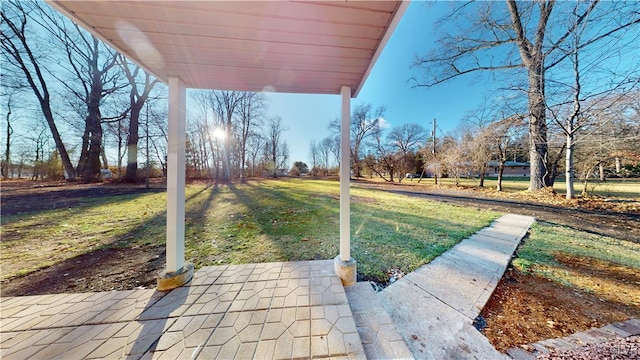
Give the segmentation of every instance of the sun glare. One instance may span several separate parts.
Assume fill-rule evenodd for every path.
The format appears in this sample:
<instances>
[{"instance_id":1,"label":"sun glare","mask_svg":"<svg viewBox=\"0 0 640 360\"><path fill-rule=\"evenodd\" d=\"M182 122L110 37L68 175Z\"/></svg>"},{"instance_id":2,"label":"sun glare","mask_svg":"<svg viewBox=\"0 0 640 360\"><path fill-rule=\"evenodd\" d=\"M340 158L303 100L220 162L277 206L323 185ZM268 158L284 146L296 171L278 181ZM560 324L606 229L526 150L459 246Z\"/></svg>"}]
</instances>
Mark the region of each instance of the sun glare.
<instances>
[{"instance_id":1,"label":"sun glare","mask_svg":"<svg viewBox=\"0 0 640 360\"><path fill-rule=\"evenodd\" d=\"M212 134L215 139L222 141L224 141L226 137L226 133L224 129L218 127L214 129Z\"/></svg>"}]
</instances>

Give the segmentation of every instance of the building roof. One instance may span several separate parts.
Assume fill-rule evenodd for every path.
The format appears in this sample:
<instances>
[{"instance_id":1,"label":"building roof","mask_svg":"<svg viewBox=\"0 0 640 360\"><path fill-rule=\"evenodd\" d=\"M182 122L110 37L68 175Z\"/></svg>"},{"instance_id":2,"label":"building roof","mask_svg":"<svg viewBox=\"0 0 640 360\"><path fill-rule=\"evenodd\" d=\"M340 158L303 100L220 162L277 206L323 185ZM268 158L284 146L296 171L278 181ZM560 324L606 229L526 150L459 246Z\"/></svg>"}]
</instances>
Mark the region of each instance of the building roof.
<instances>
[{"instance_id":1,"label":"building roof","mask_svg":"<svg viewBox=\"0 0 640 360\"><path fill-rule=\"evenodd\" d=\"M190 88L253 91L271 91L295 93L339 94L342 86L350 86L354 97L361 89L376 60L409 3L400 1L270 1L251 2L237 1L78 1L47 0L50 5L98 37L161 80L167 82L169 77L178 77Z\"/></svg>"},{"instance_id":2,"label":"building roof","mask_svg":"<svg viewBox=\"0 0 640 360\"><path fill-rule=\"evenodd\" d=\"M506 166L504 167L528 167L531 165L527 162L522 162L510 161L506 161L504 165ZM487 163L490 166L499 166L500 162L498 161L491 161Z\"/></svg>"}]
</instances>

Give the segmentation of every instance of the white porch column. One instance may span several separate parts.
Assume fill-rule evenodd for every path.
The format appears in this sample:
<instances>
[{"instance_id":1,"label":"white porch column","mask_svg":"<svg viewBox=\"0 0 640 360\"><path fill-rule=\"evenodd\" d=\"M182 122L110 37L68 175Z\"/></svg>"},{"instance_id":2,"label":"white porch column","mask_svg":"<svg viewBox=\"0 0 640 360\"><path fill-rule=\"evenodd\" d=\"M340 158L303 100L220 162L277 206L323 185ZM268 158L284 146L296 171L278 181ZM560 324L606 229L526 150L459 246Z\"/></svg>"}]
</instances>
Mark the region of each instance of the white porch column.
<instances>
[{"instance_id":1,"label":"white porch column","mask_svg":"<svg viewBox=\"0 0 640 360\"><path fill-rule=\"evenodd\" d=\"M177 78L169 78L168 137L167 182L167 219L166 268L167 272L177 272L184 264L185 207L185 159L186 131L185 127L186 117L186 90L181 80Z\"/></svg>"},{"instance_id":2,"label":"white porch column","mask_svg":"<svg viewBox=\"0 0 640 360\"><path fill-rule=\"evenodd\" d=\"M167 185L166 268L164 273L158 280L158 290L167 290L178 287L190 280L193 274L193 265L185 266L184 246L185 234L185 156L186 134L185 126L186 118L186 89L182 81L178 78L169 78L168 136L167 175Z\"/></svg>"},{"instance_id":3,"label":"white porch column","mask_svg":"<svg viewBox=\"0 0 640 360\"><path fill-rule=\"evenodd\" d=\"M340 168L340 255L334 259L334 268L336 272L341 278L343 285L348 286L355 284L357 276L355 260L351 258L350 251L350 150L350 112L351 88L344 86L341 89L341 115Z\"/></svg>"},{"instance_id":4,"label":"white porch column","mask_svg":"<svg viewBox=\"0 0 640 360\"><path fill-rule=\"evenodd\" d=\"M351 91L350 87L343 86L341 89L341 151L340 155L341 159L340 168L340 259L345 262L351 260L350 251L350 159L350 107Z\"/></svg>"}]
</instances>

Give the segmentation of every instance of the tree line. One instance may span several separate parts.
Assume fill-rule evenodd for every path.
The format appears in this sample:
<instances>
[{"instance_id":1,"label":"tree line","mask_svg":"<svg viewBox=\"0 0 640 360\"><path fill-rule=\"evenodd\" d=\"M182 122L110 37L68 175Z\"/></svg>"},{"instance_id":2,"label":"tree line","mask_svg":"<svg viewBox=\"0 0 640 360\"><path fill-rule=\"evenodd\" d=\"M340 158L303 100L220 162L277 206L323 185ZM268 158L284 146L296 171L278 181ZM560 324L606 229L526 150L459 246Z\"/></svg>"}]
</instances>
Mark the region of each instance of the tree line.
<instances>
[{"instance_id":1,"label":"tree line","mask_svg":"<svg viewBox=\"0 0 640 360\"><path fill-rule=\"evenodd\" d=\"M509 0L502 2L449 3L452 11L437 23L436 47L428 53L417 54L413 67L416 75L411 80L415 88L434 86L468 74L489 73L502 83L496 97L466 118L456 133L438 134L414 123L386 130L381 120L386 108L363 104L354 106L351 119L351 163L354 175L375 174L391 181L400 181L408 174L430 171L436 176L465 176L476 172L481 180L489 159L502 168L510 154L530 164L530 191L552 186L562 171L567 182L568 197L573 196L574 179L585 179L595 170L601 178L612 167L615 174L624 174L626 166L633 168L638 160L638 90L640 82L640 68L634 58L640 43L640 12L635 1L601 2L596 0L572 3L547 0L520 2ZM3 1L1 21L3 119L5 136L2 176L31 162L36 178L61 176L61 167L69 179L99 180L103 169L111 167L125 180L136 181L143 167L147 174L153 169L166 170L166 87L82 29L41 2ZM188 176L229 180L261 175L276 176L289 166L289 149L283 135L286 131L281 118L267 116L268 101L262 93L204 90L189 92L187 155ZM330 123L332 135L310 143L311 173L318 175L331 174L339 165L339 120ZM115 154L117 164L108 164L109 154ZM143 155L147 159L144 167L137 163Z\"/></svg>"},{"instance_id":2,"label":"tree line","mask_svg":"<svg viewBox=\"0 0 640 360\"><path fill-rule=\"evenodd\" d=\"M188 122L187 141L187 164L188 176L204 178L213 178L224 181L235 180L244 180L249 177L270 176L276 177L288 168L289 156L289 147L283 135L287 130L281 117L268 115L268 100L263 93L249 92L210 90L194 90L191 97L196 109L191 112Z\"/></svg>"},{"instance_id":3,"label":"tree line","mask_svg":"<svg viewBox=\"0 0 640 360\"><path fill-rule=\"evenodd\" d=\"M166 171L167 133L167 90L165 85L93 36L41 2L12 1L3 1L1 16L2 78L3 119L6 123L4 147L1 170L3 179L29 171L34 179L55 179L65 177L70 180L99 181L105 169L112 169L116 176L125 181L139 181L142 173ZM264 94L250 92L200 90L190 92L187 127L187 175L193 177L210 177L225 181L259 175L278 175L278 169L287 168L289 150L283 135L286 129L280 117L267 117L268 102ZM115 164L108 163L115 156ZM144 156L145 164L138 163Z\"/></svg>"},{"instance_id":4,"label":"tree line","mask_svg":"<svg viewBox=\"0 0 640 360\"><path fill-rule=\"evenodd\" d=\"M509 104L510 108L521 107L527 127L528 155L531 169L529 190L537 190L553 186L560 152L565 154L566 177L570 183L575 171L573 164L574 148L582 133L591 134L592 117L599 99L605 104L613 98L621 98L626 94L637 93L640 69L636 60L640 35L640 12L635 1L604 2L596 0L576 2L558 2L554 0L542 0L526 2L508 0L504 2L478 2L450 3L451 11L435 24L437 46L427 54L417 54L414 64L416 75L412 80L415 87L432 87L459 77L472 74L489 73L496 78L503 80L503 93L514 95L518 104ZM567 138L561 152L550 147L550 123L557 125ZM446 26L454 21L457 26ZM574 196L569 190L567 197Z\"/></svg>"},{"instance_id":5,"label":"tree line","mask_svg":"<svg viewBox=\"0 0 640 360\"><path fill-rule=\"evenodd\" d=\"M370 104L354 108L351 125L351 162L353 175L361 176L363 171L392 181L401 181L406 174L416 171L422 174L428 172L436 178L445 175L458 179L462 176L478 176L481 187L488 165L495 166L500 181L509 156L528 163L530 184L528 189L534 191L553 187L557 177L563 173L567 189L567 199L575 196L574 181L579 178L585 185L595 171L603 181L607 172L616 176L637 175L640 150L637 144L640 139L640 65L637 61L640 41L640 12L635 1L602 2L597 0L578 2L559 2L552 0L521 2L507 0L503 2L452 2L450 11L434 24L435 47L427 53L417 54L413 66L416 75L410 80L415 88L434 87L457 78L474 74L487 74L501 81L501 88L492 90L497 96L467 116L456 131L437 136L435 128L430 137L420 125L408 124L385 133L380 121L384 108L374 111ZM315 155L317 143L312 142L310 152ZM336 119L330 128L337 130L340 124ZM420 140L416 143L410 141L413 135ZM315 165L317 156L312 156Z\"/></svg>"},{"instance_id":6,"label":"tree line","mask_svg":"<svg viewBox=\"0 0 640 360\"><path fill-rule=\"evenodd\" d=\"M378 177L390 182L401 182L408 177L431 177L437 185L439 179L446 177L454 179L455 184L459 184L461 178L476 178L479 186L483 188L486 175L495 175L498 179L497 190L502 191L502 180L506 166L528 166L529 146L529 126L525 108L512 107L516 99L501 99L502 103L495 101L488 101L476 109L469 111L454 130L443 133L435 124L431 132L419 124L409 123L389 128L383 118L385 107L374 108L371 104L356 105L352 111L350 129L350 147L352 177ZM548 177L549 187L553 187L557 177L564 177L571 197L575 196L573 181L578 180L583 182L582 190L587 191L587 181L595 176L603 181L608 177L640 177L640 148L637 144L640 137L640 91L622 93L608 92L581 102L582 111L578 120L582 131L572 138L571 152L568 152L566 123L554 119L567 119L575 109L567 103L554 106L549 111L554 120L548 123L548 155L546 163L550 170ZM337 174L338 156L334 162L326 162L328 152L322 144L336 143L340 121L336 119L328 125L334 134L319 142L311 140L309 153L312 160L311 175ZM295 164L299 168L307 165L303 163ZM526 175L531 176L531 166ZM572 163L567 167L568 158Z\"/></svg>"}]
</instances>

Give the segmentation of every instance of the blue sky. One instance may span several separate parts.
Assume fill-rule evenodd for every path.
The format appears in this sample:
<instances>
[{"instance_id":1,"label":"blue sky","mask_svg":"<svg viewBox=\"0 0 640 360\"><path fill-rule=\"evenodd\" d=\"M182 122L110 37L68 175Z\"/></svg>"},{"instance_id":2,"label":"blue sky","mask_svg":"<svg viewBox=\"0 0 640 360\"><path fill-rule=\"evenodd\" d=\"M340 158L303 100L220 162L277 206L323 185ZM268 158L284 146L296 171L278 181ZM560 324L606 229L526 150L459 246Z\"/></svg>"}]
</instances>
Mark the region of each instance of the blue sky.
<instances>
[{"instance_id":1,"label":"blue sky","mask_svg":"<svg viewBox=\"0 0 640 360\"><path fill-rule=\"evenodd\" d=\"M352 106L361 103L370 103L375 107L382 105L386 106L385 120L392 126L397 126L407 123L416 123L430 129L432 120L437 117L438 131L444 133L455 128L466 113L482 104L489 88L488 84L478 85L474 76L460 78L432 88L413 88L408 81L417 71L410 68L416 54L424 54L434 45L433 24L448 8L447 2L437 2L431 5L421 2L412 2L408 8L370 74L358 97L352 100ZM327 128L328 123L340 115L340 97L336 95L269 94L270 100L270 115L279 115L290 129L284 134L290 148L291 165L294 161L303 161L309 164L309 144L311 140L319 141L330 134Z\"/></svg>"}]
</instances>

